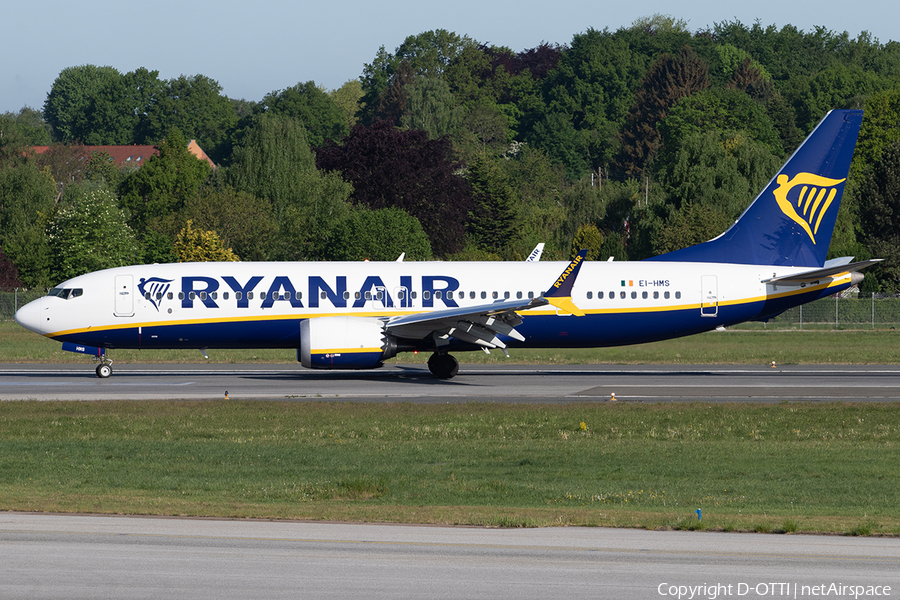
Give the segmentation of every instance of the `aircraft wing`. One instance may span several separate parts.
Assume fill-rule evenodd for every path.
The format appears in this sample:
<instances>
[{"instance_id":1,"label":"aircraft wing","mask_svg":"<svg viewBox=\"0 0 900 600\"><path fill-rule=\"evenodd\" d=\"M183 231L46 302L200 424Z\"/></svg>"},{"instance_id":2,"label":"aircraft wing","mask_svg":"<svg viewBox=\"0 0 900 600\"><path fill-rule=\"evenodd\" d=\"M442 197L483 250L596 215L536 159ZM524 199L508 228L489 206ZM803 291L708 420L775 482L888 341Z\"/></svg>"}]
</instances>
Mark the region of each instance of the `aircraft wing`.
<instances>
[{"instance_id":1,"label":"aircraft wing","mask_svg":"<svg viewBox=\"0 0 900 600\"><path fill-rule=\"evenodd\" d=\"M403 338L418 339L433 338L438 346L447 345L452 337L464 342L476 344L485 349L506 348L506 344L497 336L502 335L522 342L526 339L514 328L523 322L518 312L551 304L562 310L579 316L585 314L571 302L571 289L586 254L583 250L568 266L544 295L534 299L507 300L481 305L446 309L401 316L389 320L385 326L386 331Z\"/></svg>"},{"instance_id":2,"label":"aircraft wing","mask_svg":"<svg viewBox=\"0 0 900 600\"><path fill-rule=\"evenodd\" d=\"M540 297L534 299L503 301L471 307L453 308L398 317L390 320L386 325L386 330L394 335L405 338L422 339L432 335L440 346L442 341L448 344L451 337L487 348L505 348L505 344L496 336L503 335L523 342L525 338L514 328L522 323L522 319L516 312L550 304L546 299Z\"/></svg>"},{"instance_id":3,"label":"aircraft wing","mask_svg":"<svg viewBox=\"0 0 900 600\"><path fill-rule=\"evenodd\" d=\"M882 261L884 259L872 259L869 260L846 264L839 264L835 266L828 266L818 269L797 273L764 279L761 282L766 284L771 283L794 283L798 284L805 283L809 283L824 278L843 273L851 272L855 272Z\"/></svg>"}]
</instances>

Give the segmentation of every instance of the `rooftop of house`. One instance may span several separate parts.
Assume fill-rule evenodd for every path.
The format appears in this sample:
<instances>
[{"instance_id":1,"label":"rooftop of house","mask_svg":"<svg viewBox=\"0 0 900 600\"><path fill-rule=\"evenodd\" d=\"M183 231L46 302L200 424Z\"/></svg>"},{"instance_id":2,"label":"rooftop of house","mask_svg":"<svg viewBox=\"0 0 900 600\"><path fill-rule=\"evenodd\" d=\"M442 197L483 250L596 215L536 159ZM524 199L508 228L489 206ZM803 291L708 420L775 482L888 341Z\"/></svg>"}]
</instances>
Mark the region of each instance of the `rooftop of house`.
<instances>
[{"instance_id":1,"label":"rooftop of house","mask_svg":"<svg viewBox=\"0 0 900 600\"><path fill-rule=\"evenodd\" d=\"M94 152L102 152L107 154L111 157L118 167L134 166L139 167L151 157L159 154L159 147L152 145L131 145L129 146L82 146L85 155L89 156ZM217 168L214 163L193 139L188 143L188 150L199 159L207 162L213 168ZM36 154L44 154L52 147L48 146L34 146L33 149Z\"/></svg>"}]
</instances>

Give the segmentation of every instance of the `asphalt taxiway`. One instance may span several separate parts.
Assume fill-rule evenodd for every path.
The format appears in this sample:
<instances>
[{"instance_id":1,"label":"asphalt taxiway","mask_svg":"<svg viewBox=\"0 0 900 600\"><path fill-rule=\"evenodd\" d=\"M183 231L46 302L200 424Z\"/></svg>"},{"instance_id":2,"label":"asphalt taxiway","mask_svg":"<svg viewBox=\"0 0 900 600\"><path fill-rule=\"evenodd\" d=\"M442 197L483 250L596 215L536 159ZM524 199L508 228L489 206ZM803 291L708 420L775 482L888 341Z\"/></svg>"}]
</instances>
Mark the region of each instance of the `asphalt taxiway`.
<instances>
[{"instance_id":1,"label":"asphalt taxiway","mask_svg":"<svg viewBox=\"0 0 900 600\"><path fill-rule=\"evenodd\" d=\"M0 400L110 400L225 399L257 399L295 401L412 402L426 403L465 402L515 402L538 403L585 402L755 402L766 403L792 401L825 402L843 401L866 402L900 402L900 365L762 365L752 366L706 365L575 365L559 366L531 365L463 365L455 379L435 380L424 365L391 365L372 371L312 371L296 365L235 365L213 364L168 365L115 364L112 378L98 379L90 363L58 365L0 365Z\"/></svg>"},{"instance_id":2,"label":"asphalt taxiway","mask_svg":"<svg viewBox=\"0 0 900 600\"><path fill-rule=\"evenodd\" d=\"M0 513L0 597L13 599L176 598L210 599L285 598L455 598L528 599L565 598L668 599L781 598L900 598L900 546L896 539L831 536L740 534L583 528L502 529L384 525Z\"/></svg>"}]
</instances>

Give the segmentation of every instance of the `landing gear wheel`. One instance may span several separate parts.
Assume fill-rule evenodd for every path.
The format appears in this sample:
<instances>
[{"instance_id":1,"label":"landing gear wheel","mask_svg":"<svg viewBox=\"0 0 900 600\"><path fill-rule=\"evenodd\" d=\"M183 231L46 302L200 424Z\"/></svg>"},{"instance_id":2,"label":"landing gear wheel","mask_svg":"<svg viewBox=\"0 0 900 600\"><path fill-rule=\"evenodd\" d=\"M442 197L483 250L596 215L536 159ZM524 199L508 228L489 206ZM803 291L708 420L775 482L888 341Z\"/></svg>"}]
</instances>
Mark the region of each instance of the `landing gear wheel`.
<instances>
[{"instance_id":1,"label":"landing gear wheel","mask_svg":"<svg viewBox=\"0 0 900 600\"><path fill-rule=\"evenodd\" d=\"M431 373L436 377L440 379L449 379L453 377L458 373L459 367L458 361L452 356L448 354L443 354L435 353L428 359L428 366Z\"/></svg>"},{"instance_id":2,"label":"landing gear wheel","mask_svg":"<svg viewBox=\"0 0 900 600\"><path fill-rule=\"evenodd\" d=\"M96 373L99 378L108 378L112 374L112 370L111 365L103 363L97 366L96 369Z\"/></svg>"}]
</instances>

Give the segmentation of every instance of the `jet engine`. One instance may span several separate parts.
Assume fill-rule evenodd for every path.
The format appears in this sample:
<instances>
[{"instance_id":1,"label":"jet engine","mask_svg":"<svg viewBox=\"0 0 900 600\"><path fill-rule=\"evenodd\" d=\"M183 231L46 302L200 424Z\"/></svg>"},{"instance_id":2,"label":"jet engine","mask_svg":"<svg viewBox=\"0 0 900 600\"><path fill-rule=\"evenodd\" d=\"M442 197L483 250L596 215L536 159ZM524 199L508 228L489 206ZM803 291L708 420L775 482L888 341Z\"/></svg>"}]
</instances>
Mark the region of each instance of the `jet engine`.
<instances>
[{"instance_id":1,"label":"jet engine","mask_svg":"<svg viewBox=\"0 0 900 600\"><path fill-rule=\"evenodd\" d=\"M323 369L368 369L382 366L384 360L394 357L398 350L396 340L385 332L383 321L373 318L351 317L321 317L304 320L300 325L300 345L298 351L298 359L304 367Z\"/></svg>"}]
</instances>

